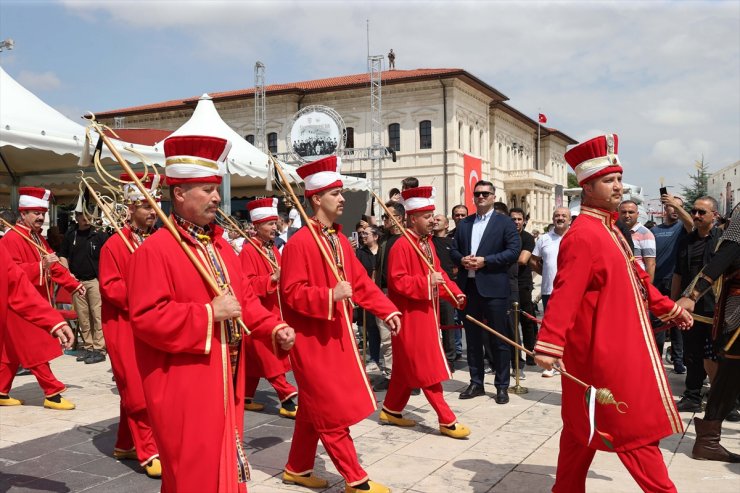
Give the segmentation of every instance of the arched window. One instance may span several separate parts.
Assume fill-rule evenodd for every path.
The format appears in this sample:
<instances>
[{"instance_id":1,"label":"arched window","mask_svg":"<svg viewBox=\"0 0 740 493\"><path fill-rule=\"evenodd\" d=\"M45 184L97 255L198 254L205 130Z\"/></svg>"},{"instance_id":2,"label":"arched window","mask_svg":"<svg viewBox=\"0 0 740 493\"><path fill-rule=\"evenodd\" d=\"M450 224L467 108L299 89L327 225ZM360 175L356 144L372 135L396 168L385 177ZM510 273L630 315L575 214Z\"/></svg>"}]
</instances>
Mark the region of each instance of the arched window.
<instances>
[{"instance_id":1,"label":"arched window","mask_svg":"<svg viewBox=\"0 0 740 493\"><path fill-rule=\"evenodd\" d=\"M245 136L245 140L251 144L254 145L255 141L255 137L254 134L249 134Z\"/></svg>"},{"instance_id":2,"label":"arched window","mask_svg":"<svg viewBox=\"0 0 740 493\"><path fill-rule=\"evenodd\" d=\"M350 149L355 147L354 142L354 128L352 127L347 127L346 130L346 143L345 147Z\"/></svg>"},{"instance_id":3,"label":"arched window","mask_svg":"<svg viewBox=\"0 0 740 493\"><path fill-rule=\"evenodd\" d=\"M480 151L479 153L481 157L484 157L484 148L483 150L484 142L484 134L483 130L480 130L479 135L479 141Z\"/></svg>"},{"instance_id":4,"label":"arched window","mask_svg":"<svg viewBox=\"0 0 740 493\"><path fill-rule=\"evenodd\" d=\"M472 125L469 130L469 136L468 149L470 153L473 153L473 134L474 136L473 129Z\"/></svg>"},{"instance_id":5,"label":"arched window","mask_svg":"<svg viewBox=\"0 0 740 493\"><path fill-rule=\"evenodd\" d=\"M430 120L424 120L419 123L419 135L420 149L432 149L432 128Z\"/></svg>"},{"instance_id":6,"label":"arched window","mask_svg":"<svg viewBox=\"0 0 740 493\"><path fill-rule=\"evenodd\" d=\"M461 151L463 148L463 124L461 120L458 125L458 147Z\"/></svg>"},{"instance_id":7,"label":"arched window","mask_svg":"<svg viewBox=\"0 0 740 493\"><path fill-rule=\"evenodd\" d=\"M272 132L267 134L267 140L268 148L271 153L277 153L278 151L277 134L276 132Z\"/></svg>"},{"instance_id":8,"label":"arched window","mask_svg":"<svg viewBox=\"0 0 740 493\"><path fill-rule=\"evenodd\" d=\"M400 151L400 124L396 123L388 125L388 138L389 146L392 150L396 151Z\"/></svg>"}]
</instances>

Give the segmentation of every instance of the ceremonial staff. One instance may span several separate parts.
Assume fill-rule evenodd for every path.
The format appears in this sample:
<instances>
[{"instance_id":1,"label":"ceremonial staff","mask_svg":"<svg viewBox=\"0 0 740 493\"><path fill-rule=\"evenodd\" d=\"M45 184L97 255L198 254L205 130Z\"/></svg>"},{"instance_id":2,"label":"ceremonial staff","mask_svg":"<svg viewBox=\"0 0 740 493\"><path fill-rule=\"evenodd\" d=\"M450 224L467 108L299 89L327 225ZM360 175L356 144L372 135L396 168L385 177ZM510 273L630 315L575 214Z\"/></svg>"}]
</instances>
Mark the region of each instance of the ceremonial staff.
<instances>
[{"instance_id":1,"label":"ceremonial staff","mask_svg":"<svg viewBox=\"0 0 740 493\"><path fill-rule=\"evenodd\" d=\"M620 406L628 407L626 403L616 401L611 391L607 388L596 388L596 401L600 404L604 405L611 404L615 405L617 411L623 414L627 411L622 410ZM528 355L534 358L535 354L521 345L513 341L487 325L479 321L470 315L466 315L467 319L501 339L512 346L513 346L524 352ZM560 373L588 390L593 387L562 369L556 368Z\"/></svg>"},{"instance_id":2,"label":"ceremonial staff","mask_svg":"<svg viewBox=\"0 0 740 493\"><path fill-rule=\"evenodd\" d=\"M81 171L81 183L84 183L87 189L104 215L120 237L131 254L135 250L115 220L111 216L107 208L101 201L97 193L88 182L88 178L85 177L83 171Z\"/></svg>"},{"instance_id":3,"label":"ceremonial staff","mask_svg":"<svg viewBox=\"0 0 740 493\"><path fill-rule=\"evenodd\" d=\"M389 218L391 218L394 223L409 242L419 257L427 266L431 273L436 273L438 272L433 265L421 251L408 232L393 215L392 213L375 193L371 191L372 194L385 211ZM460 305L455 296L445 282L441 284L451 298L456 301L456 306L460 307Z\"/></svg>"},{"instance_id":4,"label":"ceremonial staff","mask_svg":"<svg viewBox=\"0 0 740 493\"><path fill-rule=\"evenodd\" d=\"M298 210L304 222L307 226L321 253L323 258L330 268L337 282L345 281L340 274L334 262L329 255L315 230L311 225L312 221L305 211L292 188L278 160L271 155L269 157L280 177L284 185L284 190L290 195L290 199ZM355 305L349 298L348 300L351 306L355 309Z\"/></svg>"},{"instance_id":5,"label":"ceremonial staff","mask_svg":"<svg viewBox=\"0 0 740 493\"><path fill-rule=\"evenodd\" d=\"M44 255L49 255L52 253L48 251L41 245L21 232L15 227L2 218L0 218L0 222L7 227L15 232L20 236L26 241L34 247L39 250L40 253Z\"/></svg>"},{"instance_id":6,"label":"ceremonial staff","mask_svg":"<svg viewBox=\"0 0 740 493\"><path fill-rule=\"evenodd\" d=\"M130 166L104 132L99 123L95 120L95 116L91 113L91 125L96 131L100 137L124 170L132 178L133 182L153 209L160 220L167 229L173 236L181 248L203 279L208 285L216 296L221 296L223 294L215 279L207 272L205 268L198 260L183 239L173 223L167 216L154 199ZM240 317L234 319L237 323L248 336L252 333L246 326Z\"/></svg>"},{"instance_id":7,"label":"ceremonial staff","mask_svg":"<svg viewBox=\"0 0 740 493\"><path fill-rule=\"evenodd\" d=\"M218 211L222 216L225 221L236 231L249 243L257 250L257 252L276 270L280 269L277 263L272 260L257 243L252 240L246 232L242 230L240 226L228 215L219 207Z\"/></svg>"}]
</instances>

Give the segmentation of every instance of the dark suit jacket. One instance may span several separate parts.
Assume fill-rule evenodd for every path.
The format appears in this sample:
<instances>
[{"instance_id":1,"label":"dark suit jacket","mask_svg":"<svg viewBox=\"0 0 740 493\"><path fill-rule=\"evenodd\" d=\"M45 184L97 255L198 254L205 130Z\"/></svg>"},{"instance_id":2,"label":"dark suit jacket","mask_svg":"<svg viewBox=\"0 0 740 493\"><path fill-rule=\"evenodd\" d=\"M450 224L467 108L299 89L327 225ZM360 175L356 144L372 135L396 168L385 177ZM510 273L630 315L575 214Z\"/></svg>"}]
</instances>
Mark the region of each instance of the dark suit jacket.
<instances>
[{"instance_id":1,"label":"dark suit jacket","mask_svg":"<svg viewBox=\"0 0 740 493\"><path fill-rule=\"evenodd\" d=\"M508 298L510 294L509 269L511 265L517 261L521 248L521 241L515 225L509 217L494 211L485 229L475 256L485 257L485 266L476 272L475 281L478 292L481 296L493 298ZM460 268L457 278L458 285L464 293L468 280L468 271L462 267L462 258L471 254L472 226L477 215L473 214L460 221L456 227L452 248L450 252L452 259Z\"/></svg>"}]
</instances>

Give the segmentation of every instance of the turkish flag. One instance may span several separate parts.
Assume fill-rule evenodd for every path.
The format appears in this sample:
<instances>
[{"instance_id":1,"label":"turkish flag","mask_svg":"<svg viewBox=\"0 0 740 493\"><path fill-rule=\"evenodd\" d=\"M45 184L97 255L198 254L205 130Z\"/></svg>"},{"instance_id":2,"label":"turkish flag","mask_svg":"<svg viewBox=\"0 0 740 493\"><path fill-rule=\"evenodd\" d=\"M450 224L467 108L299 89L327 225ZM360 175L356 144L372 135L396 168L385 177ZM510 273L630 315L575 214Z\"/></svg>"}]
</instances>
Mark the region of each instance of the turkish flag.
<instances>
[{"instance_id":1,"label":"turkish flag","mask_svg":"<svg viewBox=\"0 0 740 493\"><path fill-rule=\"evenodd\" d=\"M475 184L482 179L481 173L482 163L481 158L474 157L464 153L463 159L464 163L465 189L465 205L467 206L469 213L473 213L476 209L473 194Z\"/></svg>"},{"instance_id":2,"label":"turkish flag","mask_svg":"<svg viewBox=\"0 0 740 493\"><path fill-rule=\"evenodd\" d=\"M539 123L547 123L547 118L545 114L539 113Z\"/></svg>"}]
</instances>

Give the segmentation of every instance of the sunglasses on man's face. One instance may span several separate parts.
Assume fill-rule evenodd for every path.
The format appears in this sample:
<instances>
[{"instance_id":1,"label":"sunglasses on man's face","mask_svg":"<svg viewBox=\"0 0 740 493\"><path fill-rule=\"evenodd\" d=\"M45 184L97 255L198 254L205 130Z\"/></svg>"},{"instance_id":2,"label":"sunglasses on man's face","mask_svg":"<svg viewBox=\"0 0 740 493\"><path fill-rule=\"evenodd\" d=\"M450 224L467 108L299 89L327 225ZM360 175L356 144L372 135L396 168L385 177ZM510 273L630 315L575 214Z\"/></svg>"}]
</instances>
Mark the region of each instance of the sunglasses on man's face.
<instances>
[{"instance_id":1,"label":"sunglasses on man's face","mask_svg":"<svg viewBox=\"0 0 740 493\"><path fill-rule=\"evenodd\" d=\"M492 193L494 192L484 191L477 191L473 193L474 197L479 198L477 197L482 197L486 198L494 194Z\"/></svg>"},{"instance_id":2,"label":"sunglasses on man's face","mask_svg":"<svg viewBox=\"0 0 740 493\"><path fill-rule=\"evenodd\" d=\"M699 214L701 216L707 215L708 211L694 208L693 210L692 208L690 212L692 216L693 215Z\"/></svg>"}]
</instances>

